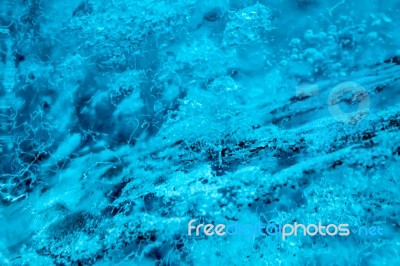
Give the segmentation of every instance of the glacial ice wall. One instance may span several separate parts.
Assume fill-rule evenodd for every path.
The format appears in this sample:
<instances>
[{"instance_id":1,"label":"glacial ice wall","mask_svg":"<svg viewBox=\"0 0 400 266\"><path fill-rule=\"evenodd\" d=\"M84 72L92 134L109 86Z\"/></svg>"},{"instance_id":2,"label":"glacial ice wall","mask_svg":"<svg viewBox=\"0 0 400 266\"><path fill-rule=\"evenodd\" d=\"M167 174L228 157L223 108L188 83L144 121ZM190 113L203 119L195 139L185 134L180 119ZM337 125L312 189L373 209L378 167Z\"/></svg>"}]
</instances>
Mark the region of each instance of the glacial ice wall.
<instances>
[{"instance_id":1,"label":"glacial ice wall","mask_svg":"<svg viewBox=\"0 0 400 266\"><path fill-rule=\"evenodd\" d=\"M365 0L178 0L72 0L68 1L2 0L0 4L0 201L0 265L396 265L400 264L399 180L400 140L400 2ZM236 221L245 224L265 222L288 223L349 223L352 227L380 225L384 232L383 236L301 237L280 241L270 237L225 237L187 236L187 224L191 219L219 223Z\"/></svg>"}]
</instances>

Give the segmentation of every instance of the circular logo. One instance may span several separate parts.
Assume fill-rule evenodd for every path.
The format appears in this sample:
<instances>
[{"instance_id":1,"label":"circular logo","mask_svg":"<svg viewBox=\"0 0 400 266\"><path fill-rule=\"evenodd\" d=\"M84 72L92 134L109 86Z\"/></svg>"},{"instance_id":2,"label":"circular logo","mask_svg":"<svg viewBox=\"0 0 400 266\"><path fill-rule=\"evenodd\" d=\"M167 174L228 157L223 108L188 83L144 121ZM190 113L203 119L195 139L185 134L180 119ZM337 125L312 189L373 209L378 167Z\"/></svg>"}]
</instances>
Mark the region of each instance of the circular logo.
<instances>
[{"instance_id":1,"label":"circular logo","mask_svg":"<svg viewBox=\"0 0 400 266\"><path fill-rule=\"evenodd\" d=\"M331 92L328 99L328 109L333 118L338 121L342 123L350 124L354 124L361 120L368 114L370 105L370 99L368 94L365 88L356 82L344 82L334 87ZM358 103L358 107L356 111L352 111L348 112L344 111L339 104L343 103L343 107L346 105L351 106Z\"/></svg>"}]
</instances>

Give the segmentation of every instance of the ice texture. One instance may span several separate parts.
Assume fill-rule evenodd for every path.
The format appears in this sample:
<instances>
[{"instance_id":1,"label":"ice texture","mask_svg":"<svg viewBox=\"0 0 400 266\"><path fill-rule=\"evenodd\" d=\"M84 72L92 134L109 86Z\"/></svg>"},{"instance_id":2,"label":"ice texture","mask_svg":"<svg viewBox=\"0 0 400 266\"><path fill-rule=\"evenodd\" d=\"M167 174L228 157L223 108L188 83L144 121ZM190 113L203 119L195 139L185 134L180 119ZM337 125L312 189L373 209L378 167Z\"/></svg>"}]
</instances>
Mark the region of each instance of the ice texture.
<instances>
[{"instance_id":1,"label":"ice texture","mask_svg":"<svg viewBox=\"0 0 400 266\"><path fill-rule=\"evenodd\" d=\"M381 1L365 0L80 0L58 1L54 0L0 0L0 265L400 265L400 133L400 2L396 0ZM229 237L187 236L187 224L192 219L215 224L235 221L245 224L274 223L348 223L353 228L364 226L382 226L383 236L365 236L353 234L347 237L292 237L282 242L272 237Z\"/></svg>"}]
</instances>

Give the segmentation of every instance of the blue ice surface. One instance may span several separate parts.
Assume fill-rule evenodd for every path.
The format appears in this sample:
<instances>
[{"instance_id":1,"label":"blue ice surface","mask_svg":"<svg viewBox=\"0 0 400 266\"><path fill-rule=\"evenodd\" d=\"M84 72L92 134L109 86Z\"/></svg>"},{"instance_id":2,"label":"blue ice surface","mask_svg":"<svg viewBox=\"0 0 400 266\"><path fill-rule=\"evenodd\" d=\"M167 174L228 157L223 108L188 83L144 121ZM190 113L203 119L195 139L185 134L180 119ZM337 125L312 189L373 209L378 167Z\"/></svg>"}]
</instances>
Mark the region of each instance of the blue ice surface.
<instances>
[{"instance_id":1,"label":"blue ice surface","mask_svg":"<svg viewBox=\"0 0 400 266\"><path fill-rule=\"evenodd\" d=\"M400 1L328 0L120 0L21 1L1 0L0 11L0 265L400 265L400 179L400 105ZM188 222L193 219L198 223L254 225L261 224L348 224L353 231L349 236L290 236L284 241L276 237L249 234L229 236L188 235ZM382 228L382 234L361 234L356 232L373 227Z\"/></svg>"}]
</instances>

